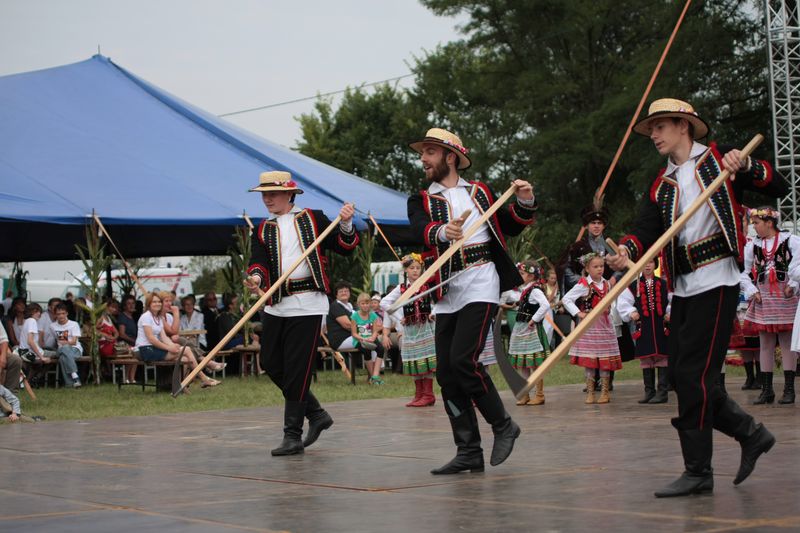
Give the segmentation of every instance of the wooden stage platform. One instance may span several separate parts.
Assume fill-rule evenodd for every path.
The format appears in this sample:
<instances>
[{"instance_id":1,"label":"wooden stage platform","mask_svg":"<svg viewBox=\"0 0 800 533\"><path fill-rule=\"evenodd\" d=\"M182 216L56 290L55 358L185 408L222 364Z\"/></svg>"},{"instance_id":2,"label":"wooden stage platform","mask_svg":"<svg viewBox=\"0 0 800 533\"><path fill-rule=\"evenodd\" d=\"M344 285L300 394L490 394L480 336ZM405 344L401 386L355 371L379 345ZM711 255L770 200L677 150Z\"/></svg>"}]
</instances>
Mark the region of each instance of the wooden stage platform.
<instances>
[{"instance_id":1,"label":"wooden stage platform","mask_svg":"<svg viewBox=\"0 0 800 533\"><path fill-rule=\"evenodd\" d=\"M498 468L487 465L492 439L489 426L482 426L487 464L486 473L436 477L427 471L448 461L454 452L448 423L440 402L433 408L403 408L404 399L349 402L327 405L336 423L304 455L274 459L268 453L281 439L282 411L280 407L160 416L0 425L0 532L170 532L297 531L301 532L522 531L704 531L800 531L800 406L746 406L777 435L778 444L760 460L754 474L738 488L731 483L739 462L739 444L715 433L715 493L678 499L655 499L651 493L677 476L682 469L677 435L668 422L676 409L674 394L667 405L638 406L642 386L637 382L620 382L609 405L584 406L580 385L547 388L547 404L541 407L515 407L509 393L503 393L507 407L524 431L510 459ZM733 379L728 388L736 400L747 405L757 394L739 390L741 382Z\"/></svg>"}]
</instances>

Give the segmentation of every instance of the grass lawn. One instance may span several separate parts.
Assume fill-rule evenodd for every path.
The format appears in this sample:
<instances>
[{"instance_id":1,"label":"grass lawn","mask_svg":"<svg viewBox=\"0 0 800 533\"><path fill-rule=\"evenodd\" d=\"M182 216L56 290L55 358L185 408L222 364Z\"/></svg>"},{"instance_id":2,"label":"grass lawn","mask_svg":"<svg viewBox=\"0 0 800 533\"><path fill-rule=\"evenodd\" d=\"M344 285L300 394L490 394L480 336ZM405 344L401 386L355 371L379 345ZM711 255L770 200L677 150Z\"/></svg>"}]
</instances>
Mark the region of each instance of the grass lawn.
<instances>
[{"instance_id":1,"label":"grass lawn","mask_svg":"<svg viewBox=\"0 0 800 533\"><path fill-rule=\"evenodd\" d=\"M278 390L266 376L244 378L229 377L219 386L212 389L201 389L196 385L191 386L191 394L173 398L168 392L154 392L150 387L143 393L140 387L124 387L120 391L114 384L86 385L78 390L57 389L49 388L35 390L39 401L33 402L22 390L20 396L24 414L45 416L47 420L89 419L122 416L136 416L183 412L205 411L278 405L282 403L282 397ZM365 399L399 398L398 405L402 405L414 392L410 377L388 373L384 377L386 384L382 386L370 386L365 383L366 375L363 370L359 371L355 388L349 383L341 372L328 370L318 372L318 382L311 386L321 403ZM583 383L583 369L569 365L566 359L557 363L545 380L548 386ZM641 383L641 372L637 362L628 362L622 371L617 372L615 380L635 380ZM490 369L493 380L500 390L509 389L497 368L494 364ZM732 376L744 373L741 368L727 367Z\"/></svg>"}]
</instances>

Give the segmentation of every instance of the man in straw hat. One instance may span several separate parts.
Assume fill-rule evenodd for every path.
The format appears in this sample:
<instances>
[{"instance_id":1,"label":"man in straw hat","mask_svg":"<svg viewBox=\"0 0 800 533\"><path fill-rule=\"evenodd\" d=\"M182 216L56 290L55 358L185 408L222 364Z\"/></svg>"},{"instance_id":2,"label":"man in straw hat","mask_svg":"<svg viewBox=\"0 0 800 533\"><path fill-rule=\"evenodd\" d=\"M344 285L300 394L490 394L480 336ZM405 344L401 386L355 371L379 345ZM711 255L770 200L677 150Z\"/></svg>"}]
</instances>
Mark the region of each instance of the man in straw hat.
<instances>
[{"instance_id":1,"label":"man in straw hat","mask_svg":"<svg viewBox=\"0 0 800 533\"><path fill-rule=\"evenodd\" d=\"M437 375L457 450L455 458L441 468L432 470L432 474L452 474L464 471L484 471L484 461L474 404L492 427L495 438L490 463L496 465L504 461L511 452L520 430L507 413L495 387L478 358L483 348L499 303L500 292L519 286L523 281L506 250L505 235L516 235L533 222L536 205L531 184L517 179L516 203L498 210L438 272L439 280L446 281L455 271L468 270L434 293L436 322L435 338L437 361ZM459 171L467 169L471 162L459 137L443 129L432 128L423 139L409 146L418 153L426 176L430 183L428 188L408 198L408 213L413 235L430 250L422 255L429 264L464 234L463 230L472 226L495 201L495 196L484 183L467 181L459 176ZM471 211L465 221L462 215L467 209Z\"/></svg>"},{"instance_id":2,"label":"man in straw hat","mask_svg":"<svg viewBox=\"0 0 800 533\"><path fill-rule=\"evenodd\" d=\"M635 261L680 216L726 167L735 174L688 222L678 236L662 250L661 268L673 292L668 373L678 398L678 416L671 420L678 432L686 470L677 480L655 493L658 498L713 491L712 450L712 428L736 439L741 444L741 463L733 484L738 485L753 471L757 459L774 445L776 439L762 424L758 424L720 388L718 381L728 344L739 295L739 278L745 237L741 225L741 204L744 190L754 190L773 197L781 197L787 193L787 184L768 162L750 158L741 164L739 151L711 143L707 146L697 141L708 135L708 126L687 102L666 98L652 102L647 116L634 125L634 131L651 139L660 154L668 157L666 168L659 173L642 204L631 234L622 239L619 255L609 257L609 264L618 271L624 268L629 257Z\"/></svg>"},{"instance_id":3,"label":"man in straw hat","mask_svg":"<svg viewBox=\"0 0 800 533\"><path fill-rule=\"evenodd\" d=\"M285 398L284 437L279 447L270 452L276 456L300 454L319 437L320 433L332 425L333 421L310 390L311 367L314 363L323 317L328 314L329 304L326 294L331 290L322 248L349 255L360 241L352 223L354 207L345 203L340 211L341 223L307 259L296 268L287 282L268 300L262 316L260 365L282 392ZM262 199L270 214L253 232L251 261L245 285L255 292L266 289L283 274L282 269L294 263L331 222L320 210L302 209L294 205L294 197L303 192L288 172L273 171L260 174L260 184L249 191L261 193ZM301 441L304 417L309 419L309 428L305 440Z\"/></svg>"}]
</instances>

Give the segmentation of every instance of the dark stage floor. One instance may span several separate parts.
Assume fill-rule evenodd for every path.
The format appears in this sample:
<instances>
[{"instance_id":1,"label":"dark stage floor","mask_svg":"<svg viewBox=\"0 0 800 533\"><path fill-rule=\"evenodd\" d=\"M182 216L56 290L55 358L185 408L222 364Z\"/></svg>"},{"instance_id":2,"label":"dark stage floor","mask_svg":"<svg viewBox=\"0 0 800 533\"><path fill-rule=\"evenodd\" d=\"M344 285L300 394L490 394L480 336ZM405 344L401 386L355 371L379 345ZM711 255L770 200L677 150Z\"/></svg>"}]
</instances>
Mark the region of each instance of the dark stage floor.
<instances>
[{"instance_id":1,"label":"dark stage floor","mask_svg":"<svg viewBox=\"0 0 800 533\"><path fill-rule=\"evenodd\" d=\"M579 385L549 388L545 407L516 407L507 392L503 399L524 431L511 458L500 467L488 467L492 431L484 425L487 472L435 478L427 471L447 461L455 452L442 406L424 409L403 408L404 399L346 402L327 406L337 422L304 456L272 458L267 451L281 440L282 409L270 408L131 418L0 426L0 531L146 532L203 531L459 531L750 531L800 530L800 406L747 407L778 437L778 445L761 459L753 476L737 488L731 483L740 459L738 443L715 433L715 494L657 501L652 491L673 479L682 469L677 436L668 421L676 409L674 395L667 405L639 406L640 383L619 383L610 405L583 406ZM757 393L739 391L740 381L728 385L735 399L747 404Z\"/></svg>"}]
</instances>

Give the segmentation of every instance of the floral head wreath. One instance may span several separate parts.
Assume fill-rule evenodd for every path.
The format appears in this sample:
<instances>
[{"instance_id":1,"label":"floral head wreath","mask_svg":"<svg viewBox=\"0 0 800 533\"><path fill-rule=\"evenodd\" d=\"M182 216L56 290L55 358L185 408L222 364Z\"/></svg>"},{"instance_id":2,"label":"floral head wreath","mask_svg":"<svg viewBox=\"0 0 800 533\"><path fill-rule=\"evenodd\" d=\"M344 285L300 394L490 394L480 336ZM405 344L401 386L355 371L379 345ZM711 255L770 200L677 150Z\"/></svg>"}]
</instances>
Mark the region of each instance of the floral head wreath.
<instances>
[{"instance_id":1,"label":"floral head wreath","mask_svg":"<svg viewBox=\"0 0 800 533\"><path fill-rule=\"evenodd\" d=\"M516 268L521 271L540 277L542 276L542 272L541 268L537 265L533 264L527 264L523 262L516 263Z\"/></svg>"},{"instance_id":2,"label":"floral head wreath","mask_svg":"<svg viewBox=\"0 0 800 533\"><path fill-rule=\"evenodd\" d=\"M770 207L764 207L760 208L753 208L749 210L750 218L755 217L762 218L771 218L779 222L780 218L780 215L778 211Z\"/></svg>"},{"instance_id":3,"label":"floral head wreath","mask_svg":"<svg viewBox=\"0 0 800 533\"><path fill-rule=\"evenodd\" d=\"M413 262L417 262L422 265L423 261L421 254L417 253L411 253L403 256L401 264L402 264L404 268L408 267Z\"/></svg>"},{"instance_id":4,"label":"floral head wreath","mask_svg":"<svg viewBox=\"0 0 800 533\"><path fill-rule=\"evenodd\" d=\"M595 258L599 258L604 259L606 253L593 251L583 255L578 258L580 264L586 267L591 260Z\"/></svg>"}]
</instances>

